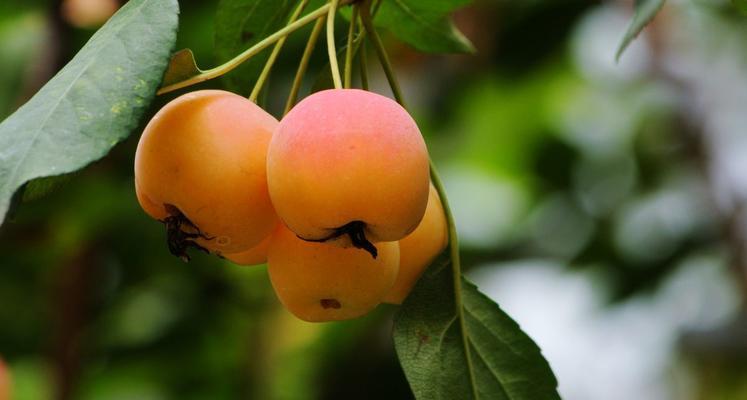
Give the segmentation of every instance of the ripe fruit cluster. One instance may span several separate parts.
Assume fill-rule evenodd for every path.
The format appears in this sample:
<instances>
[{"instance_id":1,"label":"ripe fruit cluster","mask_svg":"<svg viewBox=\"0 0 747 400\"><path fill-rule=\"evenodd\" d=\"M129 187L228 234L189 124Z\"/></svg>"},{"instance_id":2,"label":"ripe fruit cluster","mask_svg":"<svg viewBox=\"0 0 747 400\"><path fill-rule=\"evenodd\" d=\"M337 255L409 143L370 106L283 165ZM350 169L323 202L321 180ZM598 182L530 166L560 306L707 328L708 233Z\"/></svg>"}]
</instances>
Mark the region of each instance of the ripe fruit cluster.
<instances>
[{"instance_id":1,"label":"ripe fruit cluster","mask_svg":"<svg viewBox=\"0 0 747 400\"><path fill-rule=\"evenodd\" d=\"M165 224L170 252L188 261L187 249L191 247L215 254L242 265L268 264L269 277L280 301L296 316L309 322L348 319L364 315L382 302L401 304L424 269L446 247L448 236L443 209L437 192L429 182L429 161L425 143L415 122L401 106L386 97L356 89L335 89L315 93L297 104L280 122L251 101L226 91L206 90L186 94L170 102L153 117L141 137L135 157L135 183L138 200L147 214Z\"/></svg>"}]
</instances>

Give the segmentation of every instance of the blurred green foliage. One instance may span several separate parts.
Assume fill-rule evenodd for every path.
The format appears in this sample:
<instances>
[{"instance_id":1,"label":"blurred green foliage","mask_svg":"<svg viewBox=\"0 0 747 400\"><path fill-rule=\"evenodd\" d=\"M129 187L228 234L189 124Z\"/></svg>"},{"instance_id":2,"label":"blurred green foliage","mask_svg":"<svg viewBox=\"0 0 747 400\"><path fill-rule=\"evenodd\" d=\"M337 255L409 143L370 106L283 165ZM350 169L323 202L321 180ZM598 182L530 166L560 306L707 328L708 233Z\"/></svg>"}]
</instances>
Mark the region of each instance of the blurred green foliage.
<instances>
[{"instance_id":1,"label":"blurred green foliage","mask_svg":"<svg viewBox=\"0 0 747 400\"><path fill-rule=\"evenodd\" d=\"M387 37L407 95L437 165L442 168L462 239L464 263L468 268L518 259L552 259L570 269L594 272L610 303L653 292L690 256L704 252L727 253L726 222L711 205L697 145L683 120L682 96L654 70L656 46L633 43L615 66L614 49L627 25L626 8L584 1L485 1L457 13L456 23L475 44L477 55L425 56ZM29 194L10 221L0 228L0 354L12 366L16 399L76 398L83 399L408 399L412 396L394 355L390 335L392 307L381 307L376 313L356 321L318 325L299 322L282 309L273 294L264 267L241 267L198 253L188 265L168 254L163 227L139 210L132 182L132 161L141 128L103 160L66 179L45 197ZM58 2L5 0L0 5L0 117L21 104L83 45L93 31L73 29L58 18ZM181 1L179 48L191 47L201 67L215 66L213 17L217 2ZM267 91L266 107L279 116L309 30L293 35L281 54ZM727 1L711 1L691 6L721 29L716 39L741 32ZM327 62L322 42L313 57L304 89L306 93ZM389 95L377 63L371 61L372 89ZM183 91L158 98L149 115ZM222 81L210 81L196 88L221 87ZM610 35L606 25L622 28Z\"/></svg>"}]
</instances>

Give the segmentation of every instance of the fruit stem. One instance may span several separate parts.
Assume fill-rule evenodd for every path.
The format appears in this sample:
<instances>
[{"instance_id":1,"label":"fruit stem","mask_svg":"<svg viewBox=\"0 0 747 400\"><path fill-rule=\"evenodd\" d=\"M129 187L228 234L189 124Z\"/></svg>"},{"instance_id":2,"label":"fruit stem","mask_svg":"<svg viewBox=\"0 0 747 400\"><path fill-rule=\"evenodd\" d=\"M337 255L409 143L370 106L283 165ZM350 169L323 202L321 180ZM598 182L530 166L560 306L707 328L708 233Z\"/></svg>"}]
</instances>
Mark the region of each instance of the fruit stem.
<instances>
[{"instance_id":1,"label":"fruit stem","mask_svg":"<svg viewBox=\"0 0 747 400\"><path fill-rule=\"evenodd\" d=\"M360 9L361 18L367 33L375 47L376 52L391 88L396 101L402 105L406 109L407 109L398 83L391 64L382 41L377 33L372 21L371 14L367 3Z\"/></svg>"},{"instance_id":2,"label":"fruit stem","mask_svg":"<svg viewBox=\"0 0 747 400\"><path fill-rule=\"evenodd\" d=\"M334 22L338 6L339 0L330 0L329 5L330 7L327 16L327 44L330 67L335 89L342 89L342 82L337 58L334 31Z\"/></svg>"},{"instance_id":3,"label":"fruit stem","mask_svg":"<svg viewBox=\"0 0 747 400\"><path fill-rule=\"evenodd\" d=\"M288 113L293 106L295 105L300 88L310 60L321 32L324 27L326 18L322 17L319 17L313 28L308 40L297 71L285 106L284 115Z\"/></svg>"},{"instance_id":4,"label":"fruit stem","mask_svg":"<svg viewBox=\"0 0 747 400\"><path fill-rule=\"evenodd\" d=\"M332 3L328 3L307 14L296 21L277 31L222 65L204 71L183 81L166 86L157 91L159 95L186 87L219 77L229 72L277 41L320 17L327 15ZM350 0L342 2L345 4Z\"/></svg>"},{"instance_id":5,"label":"fruit stem","mask_svg":"<svg viewBox=\"0 0 747 400\"><path fill-rule=\"evenodd\" d=\"M360 71L361 87L364 91L369 89L368 77L367 64L366 45L363 42L359 60L360 66Z\"/></svg>"},{"instance_id":6,"label":"fruit stem","mask_svg":"<svg viewBox=\"0 0 747 400\"><path fill-rule=\"evenodd\" d=\"M449 241L449 252L451 260L456 311L459 321L466 361L472 388L477 388L476 379L473 367L471 352L466 334L467 330L462 299L462 278L458 236L455 219L448 200L445 188L432 160L430 164L431 180L441 200L448 227ZM369 12L370 0L366 0L360 12L364 25L376 48L377 54L388 79L389 83L397 101L403 108L407 109L392 66L387 55L386 50L376 32Z\"/></svg>"},{"instance_id":7,"label":"fruit stem","mask_svg":"<svg viewBox=\"0 0 747 400\"><path fill-rule=\"evenodd\" d=\"M255 84L249 97L249 100L256 103L260 93L266 81L270 74L276 60L286 41L289 36L284 36L277 41L268 59ZM308 4L309 0L302 0L289 18L287 26L296 21L302 12Z\"/></svg>"},{"instance_id":8,"label":"fruit stem","mask_svg":"<svg viewBox=\"0 0 747 400\"><path fill-rule=\"evenodd\" d=\"M368 73L367 69L368 65L366 44L364 40L360 45L361 45L359 61L360 67L360 72L361 86L363 90L368 90L369 86L368 79ZM362 37L365 33L362 22L359 29L362 31L358 34Z\"/></svg>"},{"instance_id":9,"label":"fruit stem","mask_svg":"<svg viewBox=\"0 0 747 400\"><path fill-rule=\"evenodd\" d=\"M353 4L352 15L350 21L347 39L347 43L345 65L344 88L351 88L352 78L352 72L353 50L353 41L355 34L356 23L358 19L358 13L359 9L357 4Z\"/></svg>"}]
</instances>

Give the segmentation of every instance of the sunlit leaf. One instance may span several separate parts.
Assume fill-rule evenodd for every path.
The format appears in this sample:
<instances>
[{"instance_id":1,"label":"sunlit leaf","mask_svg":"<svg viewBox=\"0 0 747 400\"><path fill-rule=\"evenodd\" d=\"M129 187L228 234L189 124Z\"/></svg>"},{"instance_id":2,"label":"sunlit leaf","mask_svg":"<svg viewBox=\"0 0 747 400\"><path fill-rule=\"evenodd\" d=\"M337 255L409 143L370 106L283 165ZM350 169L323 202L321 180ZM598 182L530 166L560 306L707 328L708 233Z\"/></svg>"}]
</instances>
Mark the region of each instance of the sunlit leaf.
<instances>
[{"instance_id":1,"label":"sunlit leaf","mask_svg":"<svg viewBox=\"0 0 747 400\"><path fill-rule=\"evenodd\" d=\"M0 124L0 222L4 219L14 192L25 183L36 178L58 175L77 170L107 154L109 150L131 132L150 103L161 80L176 38L178 7L177 0L131 0L100 29L71 61L30 100Z\"/></svg>"}]
</instances>

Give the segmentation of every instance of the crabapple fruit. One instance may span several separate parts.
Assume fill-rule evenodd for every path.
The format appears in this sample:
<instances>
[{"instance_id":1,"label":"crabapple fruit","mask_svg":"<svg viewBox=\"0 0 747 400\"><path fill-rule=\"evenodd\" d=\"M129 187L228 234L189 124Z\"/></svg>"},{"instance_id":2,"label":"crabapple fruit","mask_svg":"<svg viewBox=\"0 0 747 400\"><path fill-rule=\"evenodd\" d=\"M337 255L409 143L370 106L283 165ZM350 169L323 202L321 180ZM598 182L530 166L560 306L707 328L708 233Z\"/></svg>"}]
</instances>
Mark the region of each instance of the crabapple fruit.
<instances>
[{"instance_id":1,"label":"crabapple fruit","mask_svg":"<svg viewBox=\"0 0 747 400\"><path fill-rule=\"evenodd\" d=\"M332 89L312 94L297 104L281 121L269 145L267 162L268 184L271 199L281 220L302 239L321 242L330 241L343 247L351 245L365 249L376 258L376 248L371 242L397 241L413 231L423 217L428 199L429 173L429 157L424 140L415 122L405 109L391 99L371 92L355 89Z\"/></svg>"},{"instance_id":2,"label":"crabapple fruit","mask_svg":"<svg viewBox=\"0 0 747 400\"><path fill-rule=\"evenodd\" d=\"M399 263L399 245L395 242L379 242L379 256L374 259L365 251L351 247L345 248L329 244L304 241L283 225L273 234L268 251L268 270L271 282L279 299L288 310L302 320L316 322L350 319L364 315L376 307L396 280Z\"/></svg>"},{"instance_id":3,"label":"crabapple fruit","mask_svg":"<svg viewBox=\"0 0 747 400\"><path fill-rule=\"evenodd\" d=\"M118 0L63 0L61 8L62 17L69 23L74 26L80 28L95 28L102 25L116 12L120 5Z\"/></svg>"},{"instance_id":4,"label":"crabapple fruit","mask_svg":"<svg viewBox=\"0 0 747 400\"><path fill-rule=\"evenodd\" d=\"M271 136L278 124L277 120L254 103L236 94L219 90L202 90L183 95L168 103L148 123L139 141L135 157L135 183L137 197L142 207L150 216L165 223L169 234L169 245L171 252L187 260L185 249L190 246L224 255L248 250L257 245L271 233L278 221L268 193L266 174L266 155Z\"/></svg>"},{"instance_id":5,"label":"crabapple fruit","mask_svg":"<svg viewBox=\"0 0 747 400\"><path fill-rule=\"evenodd\" d=\"M267 253L271 237L270 235L257 245L243 252L226 254L221 254L224 258L236 264L244 266L249 266L263 264L267 263Z\"/></svg>"}]
</instances>

